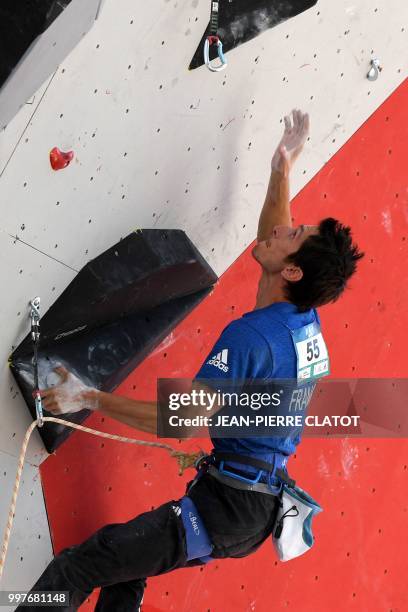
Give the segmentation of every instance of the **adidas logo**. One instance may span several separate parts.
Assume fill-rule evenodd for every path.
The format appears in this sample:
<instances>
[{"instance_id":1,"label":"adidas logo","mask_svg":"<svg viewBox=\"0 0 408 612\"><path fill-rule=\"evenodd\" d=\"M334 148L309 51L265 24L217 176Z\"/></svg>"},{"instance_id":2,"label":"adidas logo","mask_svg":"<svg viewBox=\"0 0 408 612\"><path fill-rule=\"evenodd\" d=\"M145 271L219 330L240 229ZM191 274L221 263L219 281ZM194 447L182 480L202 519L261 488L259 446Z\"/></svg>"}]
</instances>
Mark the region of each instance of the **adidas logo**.
<instances>
[{"instance_id":1,"label":"adidas logo","mask_svg":"<svg viewBox=\"0 0 408 612\"><path fill-rule=\"evenodd\" d=\"M179 516L180 516L181 512L181 508L178 506L176 506L172 505L172 508L176 515Z\"/></svg>"},{"instance_id":2,"label":"adidas logo","mask_svg":"<svg viewBox=\"0 0 408 612\"><path fill-rule=\"evenodd\" d=\"M228 354L228 349L225 349L220 352L211 358L207 363L211 365L213 365L218 368L224 372L228 372L229 368L227 364Z\"/></svg>"}]
</instances>

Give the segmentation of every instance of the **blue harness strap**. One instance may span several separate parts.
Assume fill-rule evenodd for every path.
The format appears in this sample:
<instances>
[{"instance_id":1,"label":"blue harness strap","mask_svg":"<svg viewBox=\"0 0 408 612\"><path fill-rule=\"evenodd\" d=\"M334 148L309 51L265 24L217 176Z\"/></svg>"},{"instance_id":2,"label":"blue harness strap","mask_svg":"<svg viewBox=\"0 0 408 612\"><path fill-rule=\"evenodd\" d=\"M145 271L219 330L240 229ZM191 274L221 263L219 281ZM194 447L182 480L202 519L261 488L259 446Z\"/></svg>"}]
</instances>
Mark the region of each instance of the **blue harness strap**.
<instances>
[{"instance_id":1,"label":"blue harness strap","mask_svg":"<svg viewBox=\"0 0 408 612\"><path fill-rule=\"evenodd\" d=\"M206 563L212 560L210 554L213 548L208 533L192 499L185 495L180 501L181 512L181 516L185 530L187 550L187 560L199 559L203 562Z\"/></svg>"}]
</instances>

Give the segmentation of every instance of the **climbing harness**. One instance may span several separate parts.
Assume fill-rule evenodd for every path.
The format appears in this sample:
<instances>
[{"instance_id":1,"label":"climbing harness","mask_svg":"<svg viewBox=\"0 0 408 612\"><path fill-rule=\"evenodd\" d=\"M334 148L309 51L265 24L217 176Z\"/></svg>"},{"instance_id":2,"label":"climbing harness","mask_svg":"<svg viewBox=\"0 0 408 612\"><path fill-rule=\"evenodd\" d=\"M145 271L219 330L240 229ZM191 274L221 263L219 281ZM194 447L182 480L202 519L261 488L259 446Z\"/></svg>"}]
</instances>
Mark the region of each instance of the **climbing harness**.
<instances>
[{"instance_id":1,"label":"climbing harness","mask_svg":"<svg viewBox=\"0 0 408 612\"><path fill-rule=\"evenodd\" d=\"M268 472L268 485L271 486L271 478L277 477L286 482L294 482L289 477L284 470L288 457L282 453L276 452L273 457L273 464L251 457L247 457L232 453L224 453L216 450L213 454L215 461L219 461L219 472L225 475L234 477L239 480L252 486L260 482L262 475L264 471ZM258 474L254 478L244 477L234 473L225 468L225 462L229 461L232 465L234 461L242 465L246 465L259 469Z\"/></svg>"},{"instance_id":2,"label":"climbing harness","mask_svg":"<svg viewBox=\"0 0 408 612\"><path fill-rule=\"evenodd\" d=\"M285 468L288 457L282 453L276 452L273 456L273 463L266 462L253 457L249 457L238 454L226 452L215 451L208 457L208 471L218 480L234 488L261 492L273 495L279 495L285 482L290 486L295 486L295 481L291 479L285 470ZM252 477L238 473L243 470L247 466L257 469L257 474ZM199 461L204 462L203 457ZM225 467L228 462L229 468ZM275 483L271 482L274 478Z\"/></svg>"},{"instance_id":3,"label":"climbing harness","mask_svg":"<svg viewBox=\"0 0 408 612\"><path fill-rule=\"evenodd\" d=\"M27 429L21 448L11 502L3 540L0 561L0 581L3 573L15 511L17 498L28 444L32 433L37 426L42 427L45 422L52 422L105 438L138 445L165 449L177 460L179 467L179 475L183 474L185 469L196 466L197 461L205 454L201 450L196 453L189 453L178 451L168 444L157 442L152 442L125 437L96 430L55 417L43 417L41 397L39 392L38 369L38 349L40 341L40 316L39 312L40 298L37 297L30 302L31 334L34 345L34 355L33 359L36 412L37 417Z\"/></svg>"},{"instance_id":4,"label":"climbing harness","mask_svg":"<svg viewBox=\"0 0 408 612\"><path fill-rule=\"evenodd\" d=\"M203 455L196 460L197 477L191 482L188 492L201 477L206 472L222 483L237 489L260 492L276 496L279 506L272 530L272 542L280 560L287 561L307 552L312 546L314 542L312 531L312 518L323 510L316 501L290 478L284 468L288 458L277 452L272 464L254 458L232 453L226 453L215 451L209 455ZM260 472L253 481L224 468L227 462L234 465L249 466L259 469ZM266 484L260 482L261 474L266 471L268 475ZM270 484L272 475L279 480L279 485ZM207 563L212 557L200 559ZM201 555L196 555L195 559Z\"/></svg>"},{"instance_id":5,"label":"climbing harness","mask_svg":"<svg viewBox=\"0 0 408 612\"><path fill-rule=\"evenodd\" d=\"M220 38L217 34L218 30L219 12L219 8L220 0L211 0L211 12L209 34L206 38L204 44L204 62L209 70L215 72L223 71L227 65L227 61L225 56L223 53L223 46ZM217 46L218 57L221 63L215 66L210 60L210 46L214 44L218 45Z\"/></svg>"},{"instance_id":6,"label":"climbing harness","mask_svg":"<svg viewBox=\"0 0 408 612\"><path fill-rule=\"evenodd\" d=\"M211 561L212 543L202 520L193 502L188 496L189 492L206 472L216 479L226 485L236 489L255 491L277 496L283 484L276 486L270 484L271 474L292 485L296 484L282 469L286 462L287 458L277 452L273 465L251 457L247 457L231 453L225 453L214 451L209 455L203 454L197 458L195 465L197 472L196 478L189 484L186 495L180 500L181 514L186 536L187 560L198 559L204 563ZM259 474L254 479L246 478L226 469L225 462L235 465L238 463L241 467L249 466L259 469ZM261 483L260 479L265 470L269 474L267 483Z\"/></svg>"}]
</instances>

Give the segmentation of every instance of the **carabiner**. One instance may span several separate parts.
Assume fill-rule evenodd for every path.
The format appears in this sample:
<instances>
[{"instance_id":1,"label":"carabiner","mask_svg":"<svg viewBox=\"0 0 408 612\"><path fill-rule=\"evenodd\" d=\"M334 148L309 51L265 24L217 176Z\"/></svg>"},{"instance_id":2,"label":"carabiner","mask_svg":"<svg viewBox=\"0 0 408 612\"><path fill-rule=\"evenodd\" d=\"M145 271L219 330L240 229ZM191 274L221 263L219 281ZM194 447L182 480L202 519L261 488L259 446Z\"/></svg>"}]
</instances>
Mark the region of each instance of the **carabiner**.
<instances>
[{"instance_id":1,"label":"carabiner","mask_svg":"<svg viewBox=\"0 0 408 612\"><path fill-rule=\"evenodd\" d=\"M227 66L227 62L226 58L223 53L223 46L221 41L219 37L210 35L206 39L204 45L204 62L209 70L216 72L223 70ZM214 43L218 44L217 45L218 57L220 60L221 64L217 66L212 65L209 57L209 53L210 45Z\"/></svg>"},{"instance_id":2,"label":"carabiner","mask_svg":"<svg viewBox=\"0 0 408 612\"><path fill-rule=\"evenodd\" d=\"M43 426L43 418L42 401L41 396L38 390L37 389L35 396L35 405L36 411L38 428Z\"/></svg>"}]
</instances>

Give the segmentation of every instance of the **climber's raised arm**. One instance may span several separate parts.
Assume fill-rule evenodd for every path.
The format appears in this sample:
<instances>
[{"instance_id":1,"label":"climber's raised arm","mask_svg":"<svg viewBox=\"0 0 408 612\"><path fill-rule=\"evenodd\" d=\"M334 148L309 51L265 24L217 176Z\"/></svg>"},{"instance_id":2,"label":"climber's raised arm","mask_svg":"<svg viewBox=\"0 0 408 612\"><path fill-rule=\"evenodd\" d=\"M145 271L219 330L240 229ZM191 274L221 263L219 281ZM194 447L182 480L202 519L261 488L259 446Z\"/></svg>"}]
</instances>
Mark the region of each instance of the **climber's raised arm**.
<instances>
[{"instance_id":1,"label":"climber's raised arm","mask_svg":"<svg viewBox=\"0 0 408 612\"><path fill-rule=\"evenodd\" d=\"M282 138L273 156L271 166L271 173L266 196L259 220L257 236L258 243L270 238L273 228L277 225L292 226L290 206L289 175L295 161L301 152L309 133L309 116L298 110L293 110L291 115L285 117L285 130Z\"/></svg>"}]
</instances>

